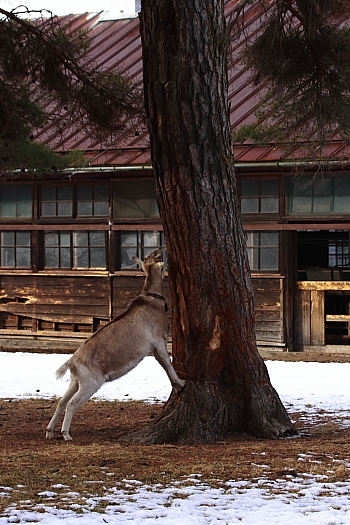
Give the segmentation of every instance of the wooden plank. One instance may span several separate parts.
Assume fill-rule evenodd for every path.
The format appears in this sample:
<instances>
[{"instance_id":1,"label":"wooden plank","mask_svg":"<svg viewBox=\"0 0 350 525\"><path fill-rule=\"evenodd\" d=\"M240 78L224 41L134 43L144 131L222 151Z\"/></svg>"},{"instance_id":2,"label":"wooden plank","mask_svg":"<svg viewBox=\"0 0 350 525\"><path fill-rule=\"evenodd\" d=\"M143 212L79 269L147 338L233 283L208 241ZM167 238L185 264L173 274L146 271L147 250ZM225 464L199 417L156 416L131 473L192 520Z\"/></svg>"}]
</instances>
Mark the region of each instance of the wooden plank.
<instances>
[{"instance_id":1,"label":"wooden plank","mask_svg":"<svg viewBox=\"0 0 350 525\"><path fill-rule=\"evenodd\" d=\"M350 315L339 315L327 314L326 317L326 321L339 322L349 322L350 320Z\"/></svg>"},{"instance_id":2,"label":"wooden plank","mask_svg":"<svg viewBox=\"0 0 350 525\"><path fill-rule=\"evenodd\" d=\"M107 318L109 317L108 310L108 306L104 307L98 306L94 307L94 306L89 307L85 306L80 308L76 305L72 305L68 306L64 304L50 305L52 306L44 305L30 305L26 306L25 304L17 303L11 303L6 305L0 305L0 312L8 312L13 314L31 317L39 317L44 314L61 315L67 315L79 317L85 317L90 316L100 318L100 317Z\"/></svg>"},{"instance_id":3,"label":"wooden plank","mask_svg":"<svg viewBox=\"0 0 350 525\"><path fill-rule=\"evenodd\" d=\"M281 321L276 322L268 321L269 322L263 321L265 322L256 321L256 332L260 331L261 332L277 332L282 333L283 330L283 326Z\"/></svg>"},{"instance_id":4,"label":"wooden plank","mask_svg":"<svg viewBox=\"0 0 350 525\"><path fill-rule=\"evenodd\" d=\"M35 332L27 330L6 330L0 329L0 335L13 336L21 336L26 337L30 336L37 337L47 337L51 338L51 337L75 339L86 339L92 334L84 334L81 332L65 332L43 331L39 331Z\"/></svg>"},{"instance_id":5,"label":"wooden plank","mask_svg":"<svg viewBox=\"0 0 350 525\"><path fill-rule=\"evenodd\" d=\"M275 310L267 309L256 309L255 313L257 322L261 321L282 322L281 314L281 310L279 309L273 309Z\"/></svg>"},{"instance_id":6,"label":"wooden plank","mask_svg":"<svg viewBox=\"0 0 350 525\"><path fill-rule=\"evenodd\" d=\"M98 306L100 305L108 307L109 302L107 297L97 297L93 296L89 297L67 297L63 298L62 296L46 296L22 298L22 301L17 301L15 297L2 296L0 299L0 306L15 304L19 303L29 305L49 305L60 304L64 303L66 305L93 306Z\"/></svg>"},{"instance_id":7,"label":"wooden plank","mask_svg":"<svg viewBox=\"0 0 350 525\"><path fill-rule=\"evenodd\" d=\"M325 321L324 298L324 290L311 290L311 345L321 346L325 344Z\"/></svg>"},{"instance_id":8,"label":"wooden plank","mask_svg":"<svg viewBox=\"0 0 350 525\"><path fill-rule=\"evenodd\" d=\"M337 291L350 290L350 281L300 281L296 283L299 290L311 290L330 291L334 290Z\"/></svg>"}]
</instances>

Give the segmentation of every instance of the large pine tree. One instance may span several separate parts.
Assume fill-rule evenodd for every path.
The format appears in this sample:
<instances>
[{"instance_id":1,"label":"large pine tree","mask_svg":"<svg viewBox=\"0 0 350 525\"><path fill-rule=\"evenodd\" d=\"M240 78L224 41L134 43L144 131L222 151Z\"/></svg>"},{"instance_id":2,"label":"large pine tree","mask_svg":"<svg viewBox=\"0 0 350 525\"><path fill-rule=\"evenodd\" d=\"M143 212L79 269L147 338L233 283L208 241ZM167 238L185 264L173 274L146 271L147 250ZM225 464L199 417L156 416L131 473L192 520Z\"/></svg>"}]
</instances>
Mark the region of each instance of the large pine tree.
<instances>
[{"instance_id":1,"label":"large pine tree","mask_svg":"<svg viewBox=\"0 0 350 525\"><path fill-rule=\"evenodd\" d=\"M160 211L165 232L169 269L169 280L173 306L172 317L173 351L177 372L188 381L182 392L172 394L160 417L149 427L127 438L132 441L151 443L173 442L178 443L212 442L223 438L231 432L247 432L266 438L293 435L296 431L270 381L266 367L258 353L255 340L253 294L244 237L237 204L227 97L227 66L224 7L223 0L142 0L141 29L143 50L145 99L151 139L152 160L156 177Z\"/></svg>"}]
</instances>

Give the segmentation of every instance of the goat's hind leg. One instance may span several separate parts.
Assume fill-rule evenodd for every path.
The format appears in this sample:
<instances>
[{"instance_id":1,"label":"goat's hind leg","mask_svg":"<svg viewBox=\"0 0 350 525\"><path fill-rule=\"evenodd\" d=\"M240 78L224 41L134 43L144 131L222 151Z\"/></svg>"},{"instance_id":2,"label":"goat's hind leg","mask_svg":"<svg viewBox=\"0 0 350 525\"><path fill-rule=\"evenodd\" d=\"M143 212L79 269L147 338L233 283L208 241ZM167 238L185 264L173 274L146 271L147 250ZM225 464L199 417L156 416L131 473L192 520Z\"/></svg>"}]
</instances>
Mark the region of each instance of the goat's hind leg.
<instances>
[{"instance_id":1,"label":"goat's hind leg","mask_svg":"<svg viewBox=\"0 0 350 525\"><path fill-rule=\"evenodd\" d=\"M175 390L180 391L185 387L186 381L179 378L174 369L171 362L170 357L165 344L161 343L154 347L153 354L156 359L163 368L167 374L172 386Z\"/></svg>"},{"instance_id":2,"label":"goat's hind leg","mask_svg":"<svg viewBox=\"0 0 350 525\"><path fill-rule=\"evenodd\" d=\"M91 380L83 381L80 378L79 384L79 388L78 390L69 401L67 404L65 415L62 426L61 431L63 438L67 441L72 440L69 431L73 415L77 409L91 397L102 385L104 381L101 379L100 381L96 379L92 380L89 378Z\"/></svg>"},{"instance_id":3,"label":"goat's hind leg","mask_svg":"<svg viewBox=\"0 0 350 525\"><path fill-rule=\"evenodd\" d=\"M55 412L46 429L46 438L54 438L54 429L56 425L57 421L60 416L64 411L69 401L79 389L79 383L75 377L71 376L71 380L68 389L61 399L58 404Z\"/></svg>"}]
</instances>

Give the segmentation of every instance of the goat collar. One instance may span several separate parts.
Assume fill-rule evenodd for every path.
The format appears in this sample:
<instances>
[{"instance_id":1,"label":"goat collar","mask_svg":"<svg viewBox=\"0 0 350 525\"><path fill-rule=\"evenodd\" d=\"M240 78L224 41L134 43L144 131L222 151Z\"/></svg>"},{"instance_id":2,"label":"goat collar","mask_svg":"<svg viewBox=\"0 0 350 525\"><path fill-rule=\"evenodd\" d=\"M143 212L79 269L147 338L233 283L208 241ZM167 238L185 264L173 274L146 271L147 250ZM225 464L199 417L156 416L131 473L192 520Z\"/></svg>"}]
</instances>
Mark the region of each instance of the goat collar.
<instances>
[{"instance_id":1,"label":"goat collar","mask_svg":"<svg viewBox=\"0 0 350 525\"><path fill-rule=\"evenodd\" d=\"M164 307L166 313L169 309L165 298L163 295L155 293L148 292L144 295L149 296L162 300L164 303Z\"/></svg>"}]
</instances>

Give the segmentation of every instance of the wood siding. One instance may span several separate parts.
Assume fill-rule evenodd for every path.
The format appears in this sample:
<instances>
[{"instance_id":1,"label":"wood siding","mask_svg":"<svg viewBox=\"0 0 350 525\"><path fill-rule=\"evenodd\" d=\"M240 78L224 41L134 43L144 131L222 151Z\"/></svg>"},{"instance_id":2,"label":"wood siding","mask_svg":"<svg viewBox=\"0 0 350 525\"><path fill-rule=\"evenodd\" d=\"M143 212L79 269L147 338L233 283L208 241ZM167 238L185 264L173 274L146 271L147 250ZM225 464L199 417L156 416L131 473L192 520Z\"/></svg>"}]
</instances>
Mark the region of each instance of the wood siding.
<instances>
[{"instance_id":1,"label":"wood siding","mask_svg":"<svg viewBox=\"0 0 350 525\"><path fill-rule=\"evenodd\" d=\"M252 278L254 293L254 297L256 317L256 335L258 346L270 346L285 347L283 312L283 286L284 280L280 278L256 278Z\"/></svg>"},{"instance_id":2,"label":"wood siding","mask_svg":"<svg viewBox=\"0 0 350 525\"><path fill-rule=\"evenodd\" d=\"M0 275L0 334L5 335L35 335L80 337L87 336L127 308L131 300L141 292L144 281L144 275L122 275L94 277L84 276L62 276ZM284 347L283 312L283 278L254 278L253 283L255 298L256 322L256 331L258 343L264 346ZM170 297L166 278L164 284L164 295Z\"/></svg>"}]
</instances>

